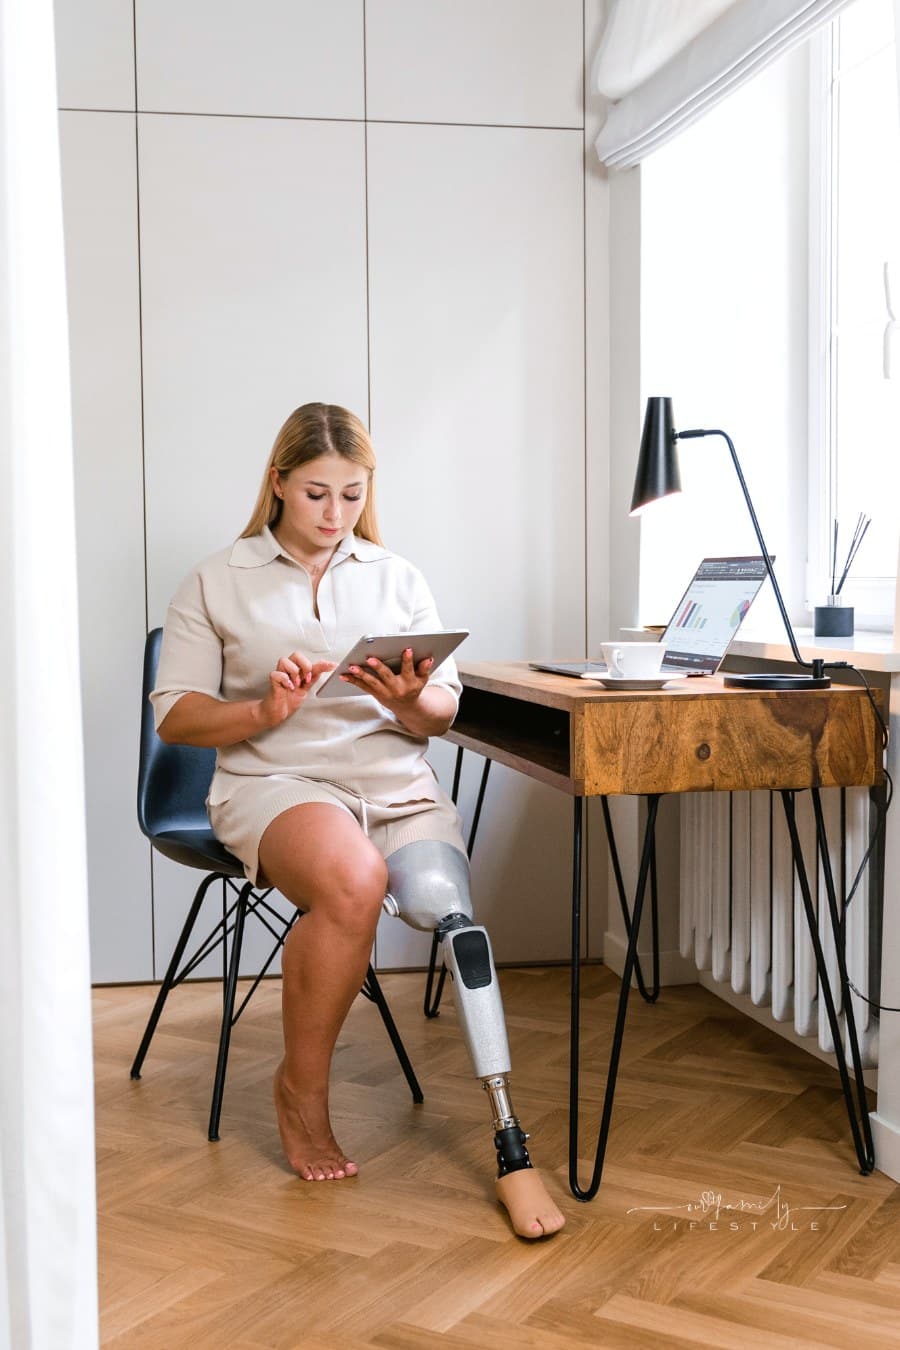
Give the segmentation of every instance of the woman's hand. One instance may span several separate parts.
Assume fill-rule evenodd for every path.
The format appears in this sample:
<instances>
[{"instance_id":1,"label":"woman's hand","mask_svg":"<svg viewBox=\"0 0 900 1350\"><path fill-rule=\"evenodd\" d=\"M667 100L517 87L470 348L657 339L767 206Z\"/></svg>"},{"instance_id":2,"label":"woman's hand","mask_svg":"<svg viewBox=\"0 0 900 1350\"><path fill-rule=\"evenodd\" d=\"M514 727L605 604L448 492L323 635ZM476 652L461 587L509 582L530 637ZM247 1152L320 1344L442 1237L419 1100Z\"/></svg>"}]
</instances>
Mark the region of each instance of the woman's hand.
<instances>
[{"instance_id":1,"label":"woman's hand","mask_svg":"<svg viewBox=\"0 0 900 1350\"><path fill-rule=\"evenodd\" d=\"M456 713L456 701L451 692L440 686L428 686L428 679L433 666L433 658L427 657L414 666L412 648L407 648L402 654L400 670L396 673L375 657L369 657L363 666L350 666L350 674L342 675L341 679L368 693L392 713L405 729L418 736L426 737L442 735L450 726Z\"/></svg>"},{"instance_id":2,"label":"woman's hand","mask_svg":"<svg viewBox=\"0 0 900 1350\"><path fill-rule=\"evenodd\" d=\"M279 725L296 712L309 694L313 684L321 675L335 668L333 662L321 662L311 663L301 652L295 651L287 657L280 658L274 671L269 674L270 691L260 703L260 719L265 727L270 729Z\"/></svg>"},{"instance_id":3,"label":"woman's hand","mask_svg":"<svg viewBox=\"0 0 900 1350\"><path fill-rule=\"evenodd\" d=\"M385 707L399 716L401 709L409 708L416 703L426 686L433 663L432 657L425 658L414 667L412 648L406 648L402 654L400 670L395 673L384 663L374 656L368 658L363 666L349 666L350 673L339 677L344 681L370 694Z\"/></svg>"}]
</instances>

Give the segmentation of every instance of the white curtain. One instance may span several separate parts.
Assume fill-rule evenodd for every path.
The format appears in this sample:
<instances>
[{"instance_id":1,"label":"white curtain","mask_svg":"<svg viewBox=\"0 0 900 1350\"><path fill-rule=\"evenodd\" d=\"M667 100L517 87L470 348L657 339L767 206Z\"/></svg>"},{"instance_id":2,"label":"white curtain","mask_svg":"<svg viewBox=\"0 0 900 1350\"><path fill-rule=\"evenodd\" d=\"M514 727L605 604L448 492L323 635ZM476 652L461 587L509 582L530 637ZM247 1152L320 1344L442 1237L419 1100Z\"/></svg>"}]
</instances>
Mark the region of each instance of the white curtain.
<instances>
[{"instance_id":1,"label":"white curtain","mask_svg":"<svg viewBox=\"0 0 900 1350\"><path fill-rule=\"evenodd\" d=\"M52 0L0 0L0 631L4 643L0 663L0 1138L0 1347L4 1350L92 1350L97 1344L96 1236L86 868L76 590L73 476Z\"/></svg>"},{"instance_id":2,"label":"white curtain","mask_svg":"<svg viewBox=\"0 0 900 1350\"><path fill-rule=\"evenodd\" d=\"M898 109L900 109L900 0L893 0L894 18L894 33L895 55L898 85ZM895 594L895 606L893 634L895 646L900 640L900 554L898 560L897 582ZM887 349L893 334L886 331L885 338L885 377L896 377L896 365L892 370L889 361ZM894 300L895 306L900 297L892 295L889 300ZM889 324L889 330L896 326ZM898 241L898 251L900 251L900 241ZM896 170L900 173L900 165Z\"/></svg>"},{"instance_id":3,"label":"white curtain","mask_svg":"<svg viewBox=\"0 0 900 1350\"><path fill-rule=\"evenodd\" d=\"M608 18L591 74L594 88L613 101L595 146L600 159L610 167L631 167L711 109L716 103L832 18L852 0L637 0L609 0Z\"/></svg>"}]
</instances>

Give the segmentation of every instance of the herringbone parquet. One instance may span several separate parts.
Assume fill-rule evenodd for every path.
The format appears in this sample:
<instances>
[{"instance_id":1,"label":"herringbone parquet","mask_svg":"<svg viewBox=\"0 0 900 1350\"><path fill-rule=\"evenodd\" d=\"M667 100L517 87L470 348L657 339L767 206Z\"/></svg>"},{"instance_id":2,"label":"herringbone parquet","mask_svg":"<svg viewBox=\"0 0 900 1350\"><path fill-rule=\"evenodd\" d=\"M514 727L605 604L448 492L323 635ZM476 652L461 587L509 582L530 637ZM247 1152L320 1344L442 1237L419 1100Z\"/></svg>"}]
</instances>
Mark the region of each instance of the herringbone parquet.
<instances>
[{"instance_id":1,"label":"herringbone parquet","mask_svg":"<svg viewBox=\"0 0 900 1350\"><path fill-rule=\"evenodd\" d=\"M425 1105L414 1108L375 1009L359 998L342 1033L335 1061L333 1103L336 1135L362 1168L358 1179L310 1185L293 1178L282 1161L270 1103L270 1079L280 1052L280 984L265 981L235 1031L219 1144L204 1138L222 993L217 985L184 986L172 996L138 1084L127 1071L156 990L145 987L95 990L99 1212L103 1344L116 1350L292 1350L421 1349L713 1346L746 1350L818 1346L886 1350L900 1342L900 1189L881 1174L858 1176L835 1072L695 987L666 989L655 1008L632 999L604 1182L593 1204L579 1205L566 1190L568 991L565 969L501 971L515 1070L514 1101L568 1222L560 1236L533 1245L514 1238L494 1197L488 1105L468 1070L449 991L439 1019L426 1023L421 1014L422 975L385 976L382 981L425 1091ZM586 1127L594 1133L618 982L606 969L585 970L585 999ZM585 1134L583 1178L593 1141Z\"/></svg>"}]
</instances>

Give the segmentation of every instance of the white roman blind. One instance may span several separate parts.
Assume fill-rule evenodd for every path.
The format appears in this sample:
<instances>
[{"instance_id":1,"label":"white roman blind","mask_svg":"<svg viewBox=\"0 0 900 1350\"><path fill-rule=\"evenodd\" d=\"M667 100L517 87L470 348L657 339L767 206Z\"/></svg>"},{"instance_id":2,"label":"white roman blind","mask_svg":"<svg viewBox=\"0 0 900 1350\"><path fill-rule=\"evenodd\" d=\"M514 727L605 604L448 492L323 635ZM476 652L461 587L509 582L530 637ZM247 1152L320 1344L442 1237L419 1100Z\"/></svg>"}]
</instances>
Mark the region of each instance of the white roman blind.
<instances>
[{"instance_id":1,"label":"white roman blind","mask_svg":"<svg viewBox=\"0 0 900 1350\"><path fill-rule=\"evenodd\" d=\"M610 167L631 167L680 132L770 63L831 19L853 0L640 0L609 0L609 14L591 74L595 89L612 101L605 124L594 145L601 161Z\"/></svg>"}]
</instances>

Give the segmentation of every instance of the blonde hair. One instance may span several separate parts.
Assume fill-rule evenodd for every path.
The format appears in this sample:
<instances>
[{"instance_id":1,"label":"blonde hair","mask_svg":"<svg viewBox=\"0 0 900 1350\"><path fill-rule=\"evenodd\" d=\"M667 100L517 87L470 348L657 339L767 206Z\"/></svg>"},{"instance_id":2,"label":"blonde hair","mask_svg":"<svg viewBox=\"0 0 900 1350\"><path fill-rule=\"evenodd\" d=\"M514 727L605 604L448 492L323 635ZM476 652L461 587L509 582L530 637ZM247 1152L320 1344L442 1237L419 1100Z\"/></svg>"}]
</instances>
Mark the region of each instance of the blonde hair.
<instances>
[{"instance_id":1,"label":"blonde hair","mask_svg":"<svg viewBox=\"0 0 900 1350\"><path fill-rule=\"evenodd\" d=\"M266 525L277 525L283 505L275 492L270 470L274 467L283 477L300 466L324 455L337 455L364 468L368 475L366 501L354 532L363 538L380 545L382 541L377 523L374 494L375 456L367 430L354 414L339 406L309 402L292 412L278 432L266 468L254 510L240 537L249 537L260 533Z\"/></svg>"}]
</instances>

